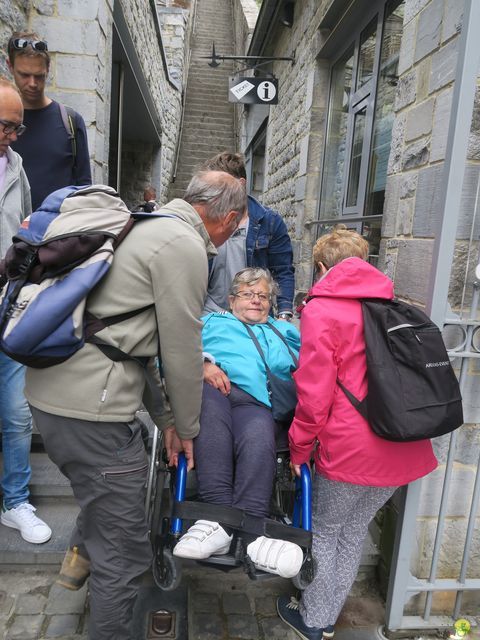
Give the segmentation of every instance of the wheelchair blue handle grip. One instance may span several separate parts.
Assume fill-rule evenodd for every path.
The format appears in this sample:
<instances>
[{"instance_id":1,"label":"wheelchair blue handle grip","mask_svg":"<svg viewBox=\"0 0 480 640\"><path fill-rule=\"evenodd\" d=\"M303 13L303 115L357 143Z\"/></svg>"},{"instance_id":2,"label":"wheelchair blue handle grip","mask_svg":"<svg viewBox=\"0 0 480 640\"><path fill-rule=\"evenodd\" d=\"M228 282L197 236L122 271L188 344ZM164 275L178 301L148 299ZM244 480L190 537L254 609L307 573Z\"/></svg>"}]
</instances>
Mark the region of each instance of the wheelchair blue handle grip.
<instances>
[{"instance_id":1,"label":"wheelchair blue handle grip","mask_svg":"<svg viewBox=\"0 0 480 640\"><path fill-rule=\"evenodd\" d=\"M180 502L185 499L187 472L187 461L184 453L180 453L178 457L178 465L176 475L176 481L174 493L175 500ZM171 523L170 532L177 535L182 532L182 520L179 518L173 518Z\"/></svg>"},{"instance_id":2,"label":"wheelchair blue handle grip","mask_svg":"<svg viewBox=\"0 0 480 640\"><path fill-rule=\"evenodd\" d=\"M301 527L306 531L311 531L311 507L312 493L310 467L305 463L301 465L301 477L295 477L295 497L293 519L293 525L299 528L301 520Z\"/></svg>"}]
</instances>

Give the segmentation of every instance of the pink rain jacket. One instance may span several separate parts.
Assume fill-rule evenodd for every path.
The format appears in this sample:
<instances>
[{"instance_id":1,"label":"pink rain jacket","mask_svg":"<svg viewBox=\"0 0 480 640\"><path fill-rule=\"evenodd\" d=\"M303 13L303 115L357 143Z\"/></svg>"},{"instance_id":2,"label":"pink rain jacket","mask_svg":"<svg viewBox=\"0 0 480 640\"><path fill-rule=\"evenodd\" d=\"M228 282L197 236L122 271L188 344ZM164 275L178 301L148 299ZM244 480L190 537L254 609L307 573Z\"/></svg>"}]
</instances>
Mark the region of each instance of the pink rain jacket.
<instances>
[{"instance_id":1,"label":"pink rain jacket","mask_svg":"<svg viewBox=\"0 0 480 640\"><path fill-rule=\"evenodd\" d=\"M367 395L366 362L362 312L360 298L369 297L393 299L393 284L385 275L368 263L358 258L348 258L329 270L326 275L313 286L308 294L322 296L308 301L301 314L301 344L299 366L294 376L297 387L298 401L294 420L289 431L289 437L292 463L297 464L310 461L313 449L316 471L331 480L371 486L400 486L427 474L436 468L437 462L429 440L403 443L388 441L375 435L367 422L354 408L336 382L337 378L360 400Z\"/></svg>"}]
</instances>

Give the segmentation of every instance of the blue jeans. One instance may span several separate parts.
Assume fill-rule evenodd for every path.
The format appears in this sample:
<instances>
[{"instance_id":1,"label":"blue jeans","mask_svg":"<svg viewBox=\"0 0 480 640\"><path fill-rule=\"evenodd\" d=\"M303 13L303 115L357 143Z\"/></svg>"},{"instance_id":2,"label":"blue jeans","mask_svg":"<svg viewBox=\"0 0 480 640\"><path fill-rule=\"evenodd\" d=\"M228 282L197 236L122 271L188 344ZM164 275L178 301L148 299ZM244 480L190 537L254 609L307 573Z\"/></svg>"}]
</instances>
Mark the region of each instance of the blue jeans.
<instances>
[{"instance_id":1,"label":"blue jeans","mask_svg":"<svg viewBox=\"0 0 480 640\"><path fill-rule=\"evenodd\" d=\"M28 484L31 476L30 459L30 449L32 429L32 423L30 411L24 395L25 377L25 367L0 352L0 417L2 424L3 474L1 483L3 492L3 502L5 507L9 509L27 501L29 496Z\"/></svg>"}]
</instances>

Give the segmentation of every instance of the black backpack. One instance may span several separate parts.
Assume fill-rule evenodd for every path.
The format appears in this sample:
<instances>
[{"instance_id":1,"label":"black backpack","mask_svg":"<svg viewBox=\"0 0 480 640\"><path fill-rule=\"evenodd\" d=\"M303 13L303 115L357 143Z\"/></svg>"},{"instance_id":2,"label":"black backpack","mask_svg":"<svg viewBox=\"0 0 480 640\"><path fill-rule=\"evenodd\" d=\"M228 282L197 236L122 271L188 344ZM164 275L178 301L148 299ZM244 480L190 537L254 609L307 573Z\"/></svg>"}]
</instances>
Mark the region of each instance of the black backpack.
<instances>
[{"instance_id":1,"label":"black backpack","mask_svg":"<svg viewBox=\"0 0 480 640\"><path fill-rule=\"evenodd\" d=\"M367 397L361 402L337 379L337 382L352 404L369 423L373 431L382 438L394 441L413 441L441 436L454 430L463 424L462 400L458 381L452 367L439 329L424 312L413 306L398 300L362 299L366 350L368 389Z\"/></svg>"}]
</instances>

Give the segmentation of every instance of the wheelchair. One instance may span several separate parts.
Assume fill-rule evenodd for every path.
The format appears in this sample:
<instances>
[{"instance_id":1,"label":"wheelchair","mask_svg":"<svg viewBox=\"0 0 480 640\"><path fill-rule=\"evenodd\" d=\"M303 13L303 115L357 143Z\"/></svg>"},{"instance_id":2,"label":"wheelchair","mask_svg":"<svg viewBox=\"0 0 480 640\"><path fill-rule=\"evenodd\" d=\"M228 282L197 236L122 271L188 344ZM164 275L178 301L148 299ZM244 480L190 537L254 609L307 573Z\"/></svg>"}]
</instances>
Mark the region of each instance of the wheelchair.
<instances>
[{"instance_id":1,"label":"wheelchair","mask_svg":"<svg viewBox=\"0 0 480 640\"><path fill-rule=\"evenodd\" d=\"M313 578L313 562L311 552L311 474L307 464L301 466L301 478L292 479L290 467L288 446L277 443L276 470L271 502L271 513L269 519L252 516L238 508L202 503L195 500L195 495L187 496L187 463L183 454L179 455L178 467L169 467L165 454L162 433L155 426L153 430L146 498L146 509L154 555L152 569L155 584L163 591L175 590L181 581L182 560L172 555L176 543L193 521L203 519L214 521L228 526L234 530L233 540L228 554L215 556L202 560L191 560L201 564L214 565L225 572L241 566L251 579L275 577L271 574L258 570L247 555L242 539L243 533L267 536L293 542L299 545L305 554L300 573L291 580L297 589L303 590Z\"/></svg>"}]
</instances>

